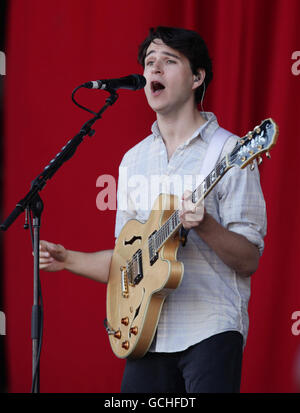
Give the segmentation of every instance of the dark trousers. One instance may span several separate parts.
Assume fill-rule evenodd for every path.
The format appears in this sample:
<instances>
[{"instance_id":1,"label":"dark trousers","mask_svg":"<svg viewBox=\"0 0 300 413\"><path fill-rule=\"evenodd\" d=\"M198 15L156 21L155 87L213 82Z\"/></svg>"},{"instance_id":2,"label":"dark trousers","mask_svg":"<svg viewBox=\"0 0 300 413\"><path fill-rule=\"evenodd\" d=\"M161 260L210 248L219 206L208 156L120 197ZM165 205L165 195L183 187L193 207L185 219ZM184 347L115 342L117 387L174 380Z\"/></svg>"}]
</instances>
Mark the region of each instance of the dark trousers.
<instances>
[{"instance_id":1,"label":"dark trousers","mask_svg":"<svg viewBox=\"0 0 300 413\"><path fill-rule=\"evenodd\" d=\"M135 360L127 360L123 377L121 389L121 393L238 393L240 389L243 347L243 337L239 332L233 331L227 331L213 336L183 351L174 353L154 353L148 352L143 358Z\"/></svg>"}]
</instances>

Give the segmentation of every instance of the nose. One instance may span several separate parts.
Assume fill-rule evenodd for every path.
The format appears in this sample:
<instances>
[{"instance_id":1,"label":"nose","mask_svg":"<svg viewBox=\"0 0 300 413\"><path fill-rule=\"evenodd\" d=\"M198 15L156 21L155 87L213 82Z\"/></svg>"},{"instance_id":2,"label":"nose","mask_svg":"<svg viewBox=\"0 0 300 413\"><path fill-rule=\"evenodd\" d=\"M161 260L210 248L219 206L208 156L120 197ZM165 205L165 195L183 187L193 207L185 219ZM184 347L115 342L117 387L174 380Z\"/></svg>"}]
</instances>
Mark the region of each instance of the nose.
<instances>
[{"instance_id":1,"label":"nose","mask_svg":"<svg viewBox=\"0 0 300 413\"><path fill-rule=\"evenodd\" d=\"M156 60L153 64L151 70L151 72L155 74L156 73L163 73L163 67L160 61L158 60Z\"/></svg>"}]
</instances>

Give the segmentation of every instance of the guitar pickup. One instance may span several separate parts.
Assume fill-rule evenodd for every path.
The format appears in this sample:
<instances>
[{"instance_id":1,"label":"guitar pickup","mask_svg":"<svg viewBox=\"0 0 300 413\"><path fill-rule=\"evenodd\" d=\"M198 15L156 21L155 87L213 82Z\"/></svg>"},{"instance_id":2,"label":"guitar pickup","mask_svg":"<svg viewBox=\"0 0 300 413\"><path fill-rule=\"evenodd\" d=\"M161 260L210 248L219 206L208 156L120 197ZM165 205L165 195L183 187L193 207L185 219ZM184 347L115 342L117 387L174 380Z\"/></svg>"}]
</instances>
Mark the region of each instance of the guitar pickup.
<instances>
[{"instance_id":1,"label":"guitar pickup","mask_svg":"<svg viewBox=\"0 0 300 413\"><path fill-rule=\"evenodd\" d=\"M149 255L150 260L150 264L151 266L157 261L158 257L158 253L156 252L155 241L155 236L154 236L157 231L154 231L150 236L148 239Z\"/></svg>"},{"instance_id":2,"label":"guitar pickup","mask_svg":"<svg viewBox=\"0 0 300 413\"><path fill-rule=\"evenodd\" d=\"M133 256L131 264L131 273L132 277L131 278L134 285L136 285L143 279L143 275L142 256L142 250L140 249L136 251L136 252Z\"/></svg>"}]
</instances>

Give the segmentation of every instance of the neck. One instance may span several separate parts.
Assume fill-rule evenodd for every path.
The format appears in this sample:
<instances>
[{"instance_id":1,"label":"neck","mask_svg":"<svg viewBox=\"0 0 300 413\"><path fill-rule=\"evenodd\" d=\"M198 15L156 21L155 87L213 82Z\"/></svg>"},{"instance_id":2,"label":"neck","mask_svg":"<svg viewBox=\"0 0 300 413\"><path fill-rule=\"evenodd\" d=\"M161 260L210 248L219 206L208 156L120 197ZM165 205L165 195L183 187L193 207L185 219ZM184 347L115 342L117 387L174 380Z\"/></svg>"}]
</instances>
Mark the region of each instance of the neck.
<instances>
[{"instance_id":1,"label":"neck","mask_svg":"<svg viewBox=\"0 0 300 413\"><path fill-rule=\"evenodd\" d=\"M164 141L167 147L173 148L174 151L178 146L186 141L193 133L197 129L207 121L201 114L195 106L191 111L190 107L188 110L181 110L180 113L174 112L166 114L157 113L157 120L160 131Z\"/></svg>"}]
</instances>

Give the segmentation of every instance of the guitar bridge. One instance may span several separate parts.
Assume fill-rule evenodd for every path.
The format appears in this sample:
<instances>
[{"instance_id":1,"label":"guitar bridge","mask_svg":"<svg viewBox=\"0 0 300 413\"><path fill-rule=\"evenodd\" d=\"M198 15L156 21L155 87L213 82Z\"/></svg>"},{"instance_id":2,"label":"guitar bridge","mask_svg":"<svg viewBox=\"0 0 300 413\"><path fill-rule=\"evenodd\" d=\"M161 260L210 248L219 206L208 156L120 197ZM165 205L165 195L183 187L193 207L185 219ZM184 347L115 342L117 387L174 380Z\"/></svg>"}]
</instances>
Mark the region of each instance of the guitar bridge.
<instances>
[{"instance_id":1,"label":"guitar bridge","mask_svg":"<svg viewBox=\"0 0 300 413\"><path fill-rule=\"evenodd\" d=\"M121 274L121 287L122 295L124 298L128 298L129 297L128 282L128 276L127 269L125 266L121 266L120 268Z\"/></svg>"}]
</instances>

